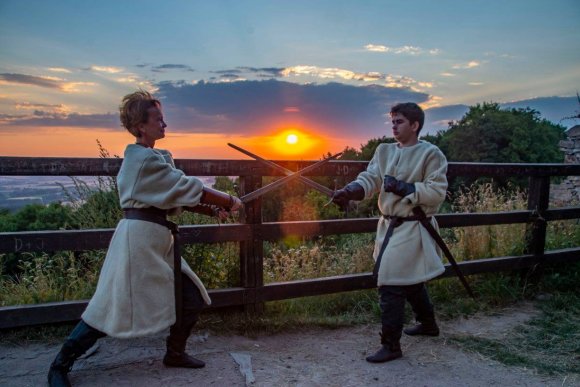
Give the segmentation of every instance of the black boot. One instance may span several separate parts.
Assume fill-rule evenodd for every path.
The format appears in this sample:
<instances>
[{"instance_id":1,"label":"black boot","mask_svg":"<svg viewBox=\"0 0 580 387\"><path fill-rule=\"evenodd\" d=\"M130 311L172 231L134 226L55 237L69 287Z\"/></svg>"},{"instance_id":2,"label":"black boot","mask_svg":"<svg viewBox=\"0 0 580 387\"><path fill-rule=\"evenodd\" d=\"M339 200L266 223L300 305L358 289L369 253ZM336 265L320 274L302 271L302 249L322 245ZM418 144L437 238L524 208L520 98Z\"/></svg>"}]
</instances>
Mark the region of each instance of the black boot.
<instances>
[{"instance_id":1,"label":"black boot","mask_svg":"<svg viewBox=\"0 0 580 387\"><path fill-rule=\"evenodd\" d=\"M50 387L67 387L71 386L70 382L68 378L68 373L71 369L75 360L92 347L99 338L106 336L105 334L91 327L81 320L66 340L50 367L48 375L48 383Z\"/></svg>"},{"instance_id":2,"label":"black boot","mask_svg":"<svg viewBox=\"0 0 580 387\"><path fill-rule=\"evenodd\" d=\"M198 313L195 311L185 311L182 325L176 324L170 328L170 333L166 341L167 345L167 351L162 362L169 367L194 368L201 368L205 366L205 363L188 355L185 351L187 340L197 320Z\"/></svg>"},{"instance_id":3,"label":"black boot","mask_svg":"<svg viewBox=\"0 0 580 387\"><path fill-rule=\"evenodd\" d=\"M178 336L169 334L171 335L167 339L167 351L163 359L164 365L168 367L195 368L202 368L206 365L204 362L190 356L185 352L185 348L187 340L187 336Z\"/></svg>"},{"instance_id":4,"label":"black boot","mask_svg":"<svg viewBox=\"0 0 580 387\"><path fill-rule=\"evenodd\" d=\"M171 326L169 335L167 339L167 351L163 361L164 365L171 367L194 368L201 368L205 366L205 363L188 355L185 351L187 340L198 319L199 314L204 306L204 301L199 290L187 275L182 273L182 290L183 304L182 321Z\"/></svg>"},{"instance_id":5,"label":"black boot","mask_svg":"<svg viewBox=\"0 0 580 387\"><path fill-rule=\"evenodd\" d=\"M420 335L429 336L439 336L440 331L435 321L434 316L421 320L417 320L420 322L413 327L404 329L404 333L410 336Z\"/></svg>"},{"instance_id":6,"label":"black boot","mask_svg":"<svg viewBox=\"0 0 580 387\"><path fill-rule=\"evenodd\" d=\"M381 335L381 341L382 347L373 355L366 358L367 361L373 363L381 363L391 361L396 359L402 357L402 353L400 343L401 331L393 329L389 327L383 326Z\"/></svg>"}]
</instances>

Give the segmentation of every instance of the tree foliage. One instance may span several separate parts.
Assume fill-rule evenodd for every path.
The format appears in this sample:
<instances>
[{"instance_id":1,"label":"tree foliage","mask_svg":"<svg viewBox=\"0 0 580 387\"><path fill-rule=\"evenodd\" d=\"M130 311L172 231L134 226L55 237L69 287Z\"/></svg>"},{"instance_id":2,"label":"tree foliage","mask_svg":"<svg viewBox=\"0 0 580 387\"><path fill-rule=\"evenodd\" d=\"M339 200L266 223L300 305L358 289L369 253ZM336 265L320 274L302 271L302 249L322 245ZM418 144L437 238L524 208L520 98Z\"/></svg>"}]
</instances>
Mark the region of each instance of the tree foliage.
<instances>
[{"instance_id":1,"label":"tree foliage","mask_svg":"<svg viewBox=\"0 0 580 387\"><path fill-rule=\"evenodd\" d=\"M556 163L563 162L563 155L558 146L560 140L564 139L564 128L541 118L538 112L529 108L502 110L497 103L484 103L470 107L469 111L458 121L450 124L449 129L429 138L433 142L440 147L449 161L470 162L519 163Z\"/></svg>"},{"instance_id":2,"label":"tree foliage","mask_svg":"<svg viewBox=\"0 0 580 387\"><path fill-rule=\"evenodd\" d=\"M70 228L74 222L71 208L63 206L59 203L52 203L47 206L37 204L33 204L25 206L21 210L14 214L9 213L9 211L4 209L0 210L0 232L33 231L47 230L66 229Z\"/></svg>"}]
</instances>

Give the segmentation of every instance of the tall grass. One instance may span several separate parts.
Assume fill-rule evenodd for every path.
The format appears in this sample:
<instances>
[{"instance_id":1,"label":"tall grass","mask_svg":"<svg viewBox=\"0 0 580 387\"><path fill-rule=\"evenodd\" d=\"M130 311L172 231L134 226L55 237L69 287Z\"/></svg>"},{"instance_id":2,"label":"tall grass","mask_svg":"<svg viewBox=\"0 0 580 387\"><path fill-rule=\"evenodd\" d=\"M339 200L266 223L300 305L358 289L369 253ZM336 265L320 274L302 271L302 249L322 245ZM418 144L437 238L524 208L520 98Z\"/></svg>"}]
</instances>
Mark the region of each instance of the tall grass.
<instances>
[{"instance_id":1,"label":"tall grass","mask_svg":"<svg viewBox=\"0 0 580 387\"><path fill-rule=\"evenodd\" d=\"M452 243L452 252L460 259L464 261L497 256L522 255L525 244L526 224L508 224L506 225L493 225L458 228L454 229L454 243ZM459 192L452 205L452 211L462 213L486 213L519 210L524 210L527 206L527 194L518 188L509 187L505 189L500 188L496 189L492 183L474 185Z\"/></svg>"},{"instance_id":2,"label":"tall grass","mask_svg":"<svg viewBox=\"0 0 580 387\"><path fill-rule=\"evenodd\" d=\"M24 304L33 304L47 302L70 300L87 299L93 294L101 264L104 257L104 251L92 251L78 254L70 252L62 252L50 255L45 253L39 254L23 254L23 259L20 260L20 273L16 276L0 276L0 306Z\"/></svg>"},{"instance_id":3,"label":"tall grass","mask_svg":"<svg viewBox=\"0 0 580 387\"><path fill-rule=\"evenodd\" d=\"M350 235L331 236L310 241L305 241L289 236L280 243L267 243L265 247L264 268L264 279L266 283L333 276L337 275L367 272L372 270L373 265L372 256L374 234L354 234Z\"/></svg>"}]
</instances>

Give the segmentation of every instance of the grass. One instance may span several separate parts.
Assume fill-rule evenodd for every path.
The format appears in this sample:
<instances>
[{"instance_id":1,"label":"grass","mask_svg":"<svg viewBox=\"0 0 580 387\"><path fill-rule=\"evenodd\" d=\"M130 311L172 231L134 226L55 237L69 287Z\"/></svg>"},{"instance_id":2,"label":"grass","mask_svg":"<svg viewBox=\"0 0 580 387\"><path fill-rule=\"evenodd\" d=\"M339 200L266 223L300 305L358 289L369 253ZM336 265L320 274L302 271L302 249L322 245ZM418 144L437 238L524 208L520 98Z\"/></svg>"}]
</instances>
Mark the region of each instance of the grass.
<instances>
[{"instance_id":1,"label":"grass","mask_svg":"<svg viewBox=\"0 0 580 387\"><path fill-rule=\"evenodd\" d=\"M252 337L261 334L273 334L291 331L295 332L305 328L320 327L331 329L368 323L375 323L379 317L376 290L363 290L358 291L271 302L265 304L263 314L247 314L241 311L213 312L201 316L198 329L208 329L219 334L239 334Z\"/></svg>"},{"instance_id":2,"label":"grass","mask_svg":"<svg viewBox=\"0 0 580 387\"><path fill-rule=\"evenodd\" d=\"M451 338L452 342L469 351L480 353L484 356L510 366L516 366L534 369L541 374L580 374L580 295L578 291L580 282L580 263L566 269L567 273L563 275L562 270L551 268L545 275L540 287L541 291L546 292L535 304L541 313L526 323L513 328L503 340L497 340L483 337L463 336L455 336Z\"/></svg>"}]
</instances>

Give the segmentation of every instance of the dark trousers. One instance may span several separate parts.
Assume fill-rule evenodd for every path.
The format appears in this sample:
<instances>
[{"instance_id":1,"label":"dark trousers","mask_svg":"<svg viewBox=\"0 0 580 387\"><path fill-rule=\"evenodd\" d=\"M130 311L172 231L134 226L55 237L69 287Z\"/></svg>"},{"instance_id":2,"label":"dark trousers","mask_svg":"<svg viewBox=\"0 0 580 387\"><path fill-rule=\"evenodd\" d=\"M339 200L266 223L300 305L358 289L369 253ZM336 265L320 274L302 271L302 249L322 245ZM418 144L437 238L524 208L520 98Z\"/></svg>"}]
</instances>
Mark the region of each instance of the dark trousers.
<instances>
[{"instance_id":1,"label":"dark trousers","mask_svg":"<svg viewBox=\"0 0 580 387\"><path fill-rule=\"evenodd\" d=\"M401 332L404 324L404 315L405 301L409 301L417 320L422 322L434 318L433 307L428 295L425 283L418 283L420 284L401 286L380 286L378 290L380 302L382 325L396 332Z\"/></svg>"}]
</instances>

